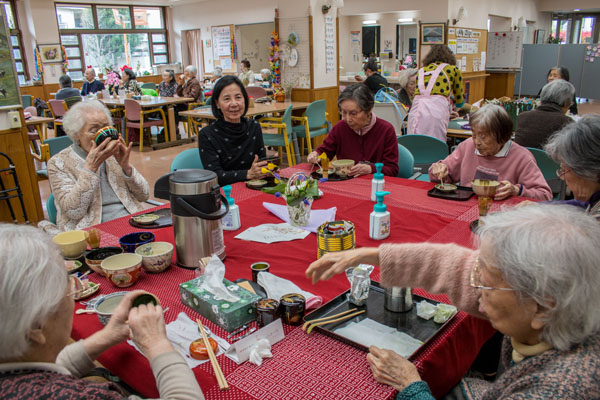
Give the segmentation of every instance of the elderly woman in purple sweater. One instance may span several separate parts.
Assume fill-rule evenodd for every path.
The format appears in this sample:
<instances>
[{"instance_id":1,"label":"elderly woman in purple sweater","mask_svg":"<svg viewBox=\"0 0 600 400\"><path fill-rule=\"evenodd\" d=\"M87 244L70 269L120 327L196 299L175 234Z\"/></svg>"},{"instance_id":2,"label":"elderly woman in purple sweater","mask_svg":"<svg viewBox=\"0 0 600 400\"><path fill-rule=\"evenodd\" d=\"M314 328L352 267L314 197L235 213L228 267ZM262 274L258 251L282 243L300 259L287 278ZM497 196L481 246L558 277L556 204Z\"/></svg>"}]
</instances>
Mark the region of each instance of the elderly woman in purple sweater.
<instances>
[{"instance_id":1,"label":"elderly woman in purple sweater","mask_svg":"<svg viewBox=\"0 0 600 400\"><path fill-rule=\"evenodd\" d=\"M531 152L511 140L513 124L511 119L507 112L500 106L488 104L484 106L472 115L470 121L472 132L472 138L465 140L458 145L455 151L443 160L432 165L429 170L429 176L432 181L438 181L442 180L447 183L459 182L464 186L471 186L472 179L491 179L501 181L495 196L495 200L502 200L512 196L521 196L541 200L552 200L552 192L539 168Z\"/></svg>"},{"instance_id":2,"label":"elderly woman in purple sweater","mask_svg":"<svg viewBox=\"0 0 600 400\"><path fill-rule=\"evenodd\" d=\"M600 399L600 386L596 380L600 371L600 314L597 309L600 299L600 270L597 265L600 255L597 239L600 235L600 226L594 218L575 207L550 204L533 204L488 215L479 229L480 249L474 250L451 244L420 243L385 244L377 248L364 248L343 252L329 253L309 266L305 274L314 281L326 280L352 266L362 263L380 265L382 284L387 287L421 287L432 293L443 293L448 295L453 304L472 315L487 319L504 336L499 374L494 382L465 377L447 396L454 399ZM372 346L367 360L377 381L392 386L399 391L396 399L433 399L426 382L422 381L416 368L412 363L395 353Z\"/></svg>"}]
</instances>

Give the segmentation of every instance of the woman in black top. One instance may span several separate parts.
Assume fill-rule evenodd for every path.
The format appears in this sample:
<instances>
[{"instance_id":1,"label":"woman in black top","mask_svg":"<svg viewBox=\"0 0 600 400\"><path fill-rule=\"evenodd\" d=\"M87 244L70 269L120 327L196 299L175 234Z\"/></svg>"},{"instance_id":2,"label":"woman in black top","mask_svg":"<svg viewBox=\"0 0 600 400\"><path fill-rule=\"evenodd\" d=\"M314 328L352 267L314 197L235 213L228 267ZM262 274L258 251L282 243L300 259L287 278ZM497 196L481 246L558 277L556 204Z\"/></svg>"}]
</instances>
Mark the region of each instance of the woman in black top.
<instances>
[{"instance_id":1,"label":"woman in black top","mask_svg":"<svg viewBox=\"0 0 600 400\"><path fill-rule=\"evenodd\" d=\"M248 95L242 83L237 77L228 75L219 79L213 90L211 106L213 115L217 118L215 122L201 130L198 137L200 155L204 168L216 172L220 186L252 179L259 179L265 177L260 168L266 167L267 161L257 161L265 156L266 152L263 142L261 126L257 121L245 118L248 107Z\"/></svg>"},{"instance_id":2,"label":"woman in black top","mask_svg":"<svg viewBox=\"0 0 600 400\"><path fill-rule=\"evenodd\" d=\"M547 83L549 83L556 79L562 79L568 82L570 81L570 76L569 71L566 67L560 66L556 66L551 68L548 72L547 77ZM573 97L572 103L568 110L572 115L578 115L578 108L576 98L576 93ZM539 98L541 94L542 88L537 96Z\"/></svg>"}]
</instances>

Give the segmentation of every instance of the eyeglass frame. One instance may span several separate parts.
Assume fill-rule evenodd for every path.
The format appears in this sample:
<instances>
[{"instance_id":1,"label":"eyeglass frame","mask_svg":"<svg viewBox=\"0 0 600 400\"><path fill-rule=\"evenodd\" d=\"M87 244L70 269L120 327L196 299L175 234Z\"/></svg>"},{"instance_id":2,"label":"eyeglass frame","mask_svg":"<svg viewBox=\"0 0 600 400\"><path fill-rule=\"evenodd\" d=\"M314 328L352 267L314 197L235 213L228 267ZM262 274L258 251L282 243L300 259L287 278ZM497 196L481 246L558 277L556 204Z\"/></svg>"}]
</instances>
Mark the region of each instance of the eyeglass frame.
<instances>
[{"instance_id":1,"label":"eyeglass frame","mask_svg":"<svg viewBox=\"0 0 600 400\"><path fill-rule=\"evenodd\" d=\"M74 291L70 291L69 293L64 296L66 297L70 297L76 300L76 296L81 293L88 289L84 287L80 288L82 289L75 289ZM76 283L75 283L78 278L75 277L70 275L68 278L69 278L69 288L73 288L77 287Z\"/></svg>"},{"instance_id":2,"label":"eyeglass frame","mask_svg":"<svg viewBox=\"0 0 600 400\"><path fill-rule=\"evenodd\" d=\"M556 174L559 179L563 179L566 174L566 173L571 172L571 170L567 168L565 168L561 166L560 168L556 170Z\"/></svg>"},{"instance_id":3,"label":"eyeglass frame","mask_svg":"<svg viewBox=\"0 0 600 400\"><path fill-rule=\"evenodd\" d=\"M480 258L477 256L471 270L470 277L470 286L476 289L484 290L488 290L511 291L516 291L515 289L511 288L487 287L489 286L478 285L475 283L475 279L476 273L479 278L479 282L481 282L481 271L479 266L479 262Z\"/></svg>"}]
</instances>

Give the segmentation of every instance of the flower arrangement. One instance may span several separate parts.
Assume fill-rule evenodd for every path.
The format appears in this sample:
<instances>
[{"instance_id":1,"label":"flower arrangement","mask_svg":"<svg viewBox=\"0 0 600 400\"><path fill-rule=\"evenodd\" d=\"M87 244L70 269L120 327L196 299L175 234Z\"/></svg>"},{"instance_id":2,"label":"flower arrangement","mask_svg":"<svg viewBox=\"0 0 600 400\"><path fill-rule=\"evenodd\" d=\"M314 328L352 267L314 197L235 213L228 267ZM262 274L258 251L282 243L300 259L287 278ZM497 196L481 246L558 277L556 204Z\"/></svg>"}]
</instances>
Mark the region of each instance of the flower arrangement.
<instances>
[{"instance_id":1,"label":"flower arrangement","mask_svg":"<svg viewBox=\"0 0 600 400\"><path fill-rule=\"evenodd\" d=\"M288 179L281 177L276 171L277 166L269 163L268 168L262 168L261 172L272 175L275 179L276 186L272 187L263 188L262 191L269 194L274 194L277 198L284 197L288 206L296 206L302 203L308 206L308 202L319 197L318 183L327 181L327 177L317 180L301 172L296 173Z\"/></svg>"}]
</instances>

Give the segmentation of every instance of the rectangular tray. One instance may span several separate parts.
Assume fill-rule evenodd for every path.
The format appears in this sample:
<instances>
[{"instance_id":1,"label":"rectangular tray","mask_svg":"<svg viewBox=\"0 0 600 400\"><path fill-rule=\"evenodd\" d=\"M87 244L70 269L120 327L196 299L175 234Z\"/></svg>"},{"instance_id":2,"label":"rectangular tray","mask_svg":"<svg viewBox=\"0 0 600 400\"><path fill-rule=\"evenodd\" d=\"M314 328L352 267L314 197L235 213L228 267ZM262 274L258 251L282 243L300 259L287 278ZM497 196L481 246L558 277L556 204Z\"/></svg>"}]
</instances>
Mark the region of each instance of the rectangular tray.
<instances>
[{"instance_id":1,"label":"rectangular tray","mask_svg":"<svg viewBox=\"0 0 600 400\"><path fill-rule=\"evenodd\" d=\"M364 351L369 351L366 346L348 339L335 333L334 329L342 328L351 322L356 322L368 318L387 326L394 327L399 331L408 334L424 343L408 358L410 359L450 321L456 316L451 318L443 324L434 323L433 319L426 320L417 316L416 303L425 300L435 305L441 302L413 294L413 308L407 312L392 312L384 308L385 293L383 288L377 281L371 281L369 297L366 305L359 307L348 302L350 289L346 291L303 318L305 322L343 312L352 308L366 309L366 312L348 320L315 327L315 330Z\"/></svg>"},{"instance_id":2,"label":"rectangular tray","mask_svg":"<svg viewBox=\"0 0 600 400\"><path fill-rule=\"evenodd\" d=\"M449 200L460 201L465 201L471 198L475 194L470 187L457 186L457 191L448 193L440 191L435 188L435 187L428 191L427 194L428 196L438 198Z\"/></svg>"}]
</instances>

